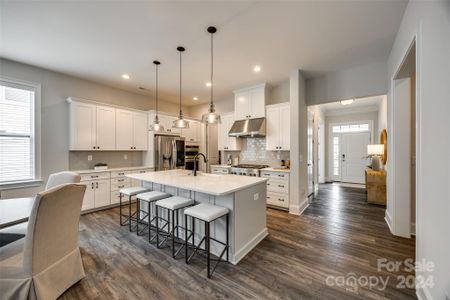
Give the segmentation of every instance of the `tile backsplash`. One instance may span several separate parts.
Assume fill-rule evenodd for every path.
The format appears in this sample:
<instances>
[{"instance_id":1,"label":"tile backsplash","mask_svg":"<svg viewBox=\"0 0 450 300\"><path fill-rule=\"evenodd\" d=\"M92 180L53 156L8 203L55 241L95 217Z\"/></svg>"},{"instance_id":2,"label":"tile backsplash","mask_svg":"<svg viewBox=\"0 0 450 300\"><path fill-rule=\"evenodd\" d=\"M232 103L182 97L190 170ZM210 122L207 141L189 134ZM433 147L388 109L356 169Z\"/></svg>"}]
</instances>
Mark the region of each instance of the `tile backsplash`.
<instances>
[{"instance_id":1,"label":"tile backsplash","mask_svg":"<svg viewBox=\"0 0 450 300\"><path fill-rule=\"evenodd\" d=\"M142 166L143 160L142 156L142 152L128 151L69 151L69 170L80 170L93 169L96 163L107 163L109 168L131 167L138 166ZM88 160L88 156L93 156L91 161Z\"/></svg>"},{"instance_id":2,"label":"tile backsplash","mask_svg":"<svg viewBox=\"0 0 450 300\"><path fill-rule=\"evenodd\" d=\"M281 160L290 160L290 151L268 151L265 149L266 145L266 138L244 138L242 141L242 150L239 152L231 151L225 152L225 158L224 162L226 163L228 155L231 155L232 157L239 156L239 163L258 164L264 164L268 165L272 167L276 167L281 165Z\"/></svg>"}]
</instances>

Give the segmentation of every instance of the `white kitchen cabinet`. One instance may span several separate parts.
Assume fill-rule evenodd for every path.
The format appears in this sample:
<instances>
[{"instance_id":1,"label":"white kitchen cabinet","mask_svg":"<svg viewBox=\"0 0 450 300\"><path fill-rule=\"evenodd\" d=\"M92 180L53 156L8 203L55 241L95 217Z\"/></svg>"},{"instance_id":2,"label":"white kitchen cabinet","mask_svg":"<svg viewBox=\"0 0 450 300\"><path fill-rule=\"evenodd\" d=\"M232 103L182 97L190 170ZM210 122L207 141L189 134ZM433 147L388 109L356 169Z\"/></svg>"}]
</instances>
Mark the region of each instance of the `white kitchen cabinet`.
<instances>
[{"instance_id":1,"label":"white kitchen cabinet","mask_svg":"<svg viewBox=\"0 0 450 300\"><path fill-rule=\"evenodd\" d=\"M158 116L159 118L160 124L164 126L164 130L166 133L177 134L181 134L181 129L177 128L173 128L173 121L177 119L176 117L164 115L159 114ZM151 120L152 122L155 120Z\"/></svg>"},{"instance_id":2,"label":"white kitchen cabinet","mask_svg":"<svg viewBox=\"0 0 450 300\"><path fill-rule=\"evenodd\" d=\"M283 104L270 105L266 107L266 150L277 151L286 151L290 150L290 107L289 103L281 103Z\"/></svg>"},{"instance_id":3,"label":"white kitchen cabinet","mask_svg":"<svg viewBox=\"0 0 450 300\"><path fill-rule=\"evenodd\" d=\"M265 117L265 106L266 102L267 90L266 84L259 85L235 91L235 119L240 120L254 118L261 118Z\"/></svg>"},{"instance_id":4,"label":"white kitchen cabinet","mask_svg":"<svg viewBox=\"0 0 450 300\"><path fill-rule=\"evenodd\" d=\"M181 130L181 136L184 137L186 142L199 143L200 143L201 129L201 123L197 121L189 120L190 126L191 127L184 129Z\"/></svg>"},{"instance_id":5,"label":"white kitchen cabinet","mask_svg":"<svg viewBox=\"0 0 450 300\"><path fill-rule=\"evenodd\" d=\"M117 109L116 112L116 150L131 150L133 146L133 113L129 110Z\"/></svg>"},{"instance_id":6,"label":"white kitchen cabinet","mask_svg":"<svg viewBox=\"0 0 450 300\"><path fill-rule=\"evenodd\" d=\"M117 120L116 129L116 150L141 150L139 151L147 150L147 141L148 137L147 130L147 117L146 113L142 113L129 110L117 109L116 112L116 122Z\"/></svg>"},{"instance_id":7,"label":"white kitchen cabinet","mask_svg":"<svg viewBox=\"0 0 450 300\"><path fill-rule=\"evenodd\" d=\"M230 173L230 167L215 166L211 166L211 173L216 174L222 175L226 175Z\"/></svg>"},{"instance_id":8,"label":"white kitchen cabinet","mask_svg":"<svg viewBox=\"0 0 450 300\"><path fill-rule=\"evenodd\" d=\"M267 190L266 200L268 205L273 206L284 209L288 209L290 200L289 181L289 173L284 171L273 171L261 170L261 177L268 178L268 181L266 182Z\"/></svg>"},{"instance_id":9,"label":"white kitchen cabinet","mask_svg":"<svg viewBox=\"0 0 450 300\"><path fill-rule=\"evenodd\" d=\"M72 102L70 105L70 150L92 150L96 149L96 105L84 103Z\"/></svg>"},{"instance_id":10,"label":"white kitchen cabinet","mask_svg":"<svg viewBox=\"0 0 450 300\"><path fill-rule=\"evenodd\" d=\"M97 150L116 150L116 136L115 138L116 131L115 108L106 106L96 105L96 142Z\"/></svg>"},{"instance_id":11,"label":"white kitchen cabinet","mask_svg":"<svg viewBox=\"0 0 450 300\"><path fill-rule=\"evenodd\" d=\"M145 113L137 112L133 112L133 149L136 150L144 151L148 149L148 136L147 132L148 132L147 128L148 128L147 114Z\"/></svg>"},{"instance_id":12,"label":"white kitchen cabinet","mask_svg":"<svg viewBox=\"0 0 450 300\"><path fill-rule=\"evenodd\" d=\"M110 182L109 178L104 180L97 180L81 182L86 185L86 189L82 205L82 211L100 207L106 206L110 204Z\"/></svg>"},{"instance_id":13,"label":"white kitchen cabinet","mask_svg":"<svg viewBox=\"0 0 450 300\"><path fill-rule=\"evenodd\" d=\"M241 150L241 140L235 137L229 137L228 134L235 120L233 112L228 114L222 114L221 119L222 123L218 125L218 149L224 151L224 150L229 151L237 151Z\"/></svg>"}]
</instances>

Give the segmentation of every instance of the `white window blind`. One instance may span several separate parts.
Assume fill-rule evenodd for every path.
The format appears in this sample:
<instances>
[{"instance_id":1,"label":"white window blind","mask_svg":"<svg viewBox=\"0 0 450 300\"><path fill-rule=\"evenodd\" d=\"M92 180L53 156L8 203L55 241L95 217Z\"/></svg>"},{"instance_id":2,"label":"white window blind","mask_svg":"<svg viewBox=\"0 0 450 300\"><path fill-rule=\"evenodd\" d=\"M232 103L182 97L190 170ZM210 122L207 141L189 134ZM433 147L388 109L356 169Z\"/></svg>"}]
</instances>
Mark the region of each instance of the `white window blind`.
<instances>
[{"instance_id":1,"label":"white window blind","mask_svg":"<svg viewBox=\"0 0 450 300\"><path fill-rule=\"evenodd\" d=\"M35 179L35 166L36 162L35 157L34 115L35 95L35 90L31 87L7 83L2 81L0 84L0 184L11 182L32 180Z\"/></svg>"}]
</instances>

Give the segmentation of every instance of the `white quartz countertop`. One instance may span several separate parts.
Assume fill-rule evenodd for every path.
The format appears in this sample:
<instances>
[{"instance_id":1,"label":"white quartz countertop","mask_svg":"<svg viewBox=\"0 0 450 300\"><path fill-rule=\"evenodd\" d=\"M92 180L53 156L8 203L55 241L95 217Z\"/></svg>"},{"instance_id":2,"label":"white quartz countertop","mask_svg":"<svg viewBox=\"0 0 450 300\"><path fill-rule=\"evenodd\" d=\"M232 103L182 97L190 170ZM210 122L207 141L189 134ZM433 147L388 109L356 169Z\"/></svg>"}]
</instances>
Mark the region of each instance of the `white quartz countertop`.
<instances>
[{"instance_id":1,"label":"white quartz countertop","mask_svg":"<svg viewBox=\"0 0 450 300\"><path fill-rule=\"evenodd\" d=\"M229 165L210 165L210 167L223 168L230 168L233 166Z\"/></svg>"},{"instance_id":2,"label":"white quartz countertop","mask_svg":"<svg viewBox=\"0 0 450 300\"><path fill-rule=\"evenodd\" d=\"M290 173L290 169L286 168L285 169L279 168L275 168L270 167L266 168L260 170L262 171L278 172Z\"/></svg>"},{"instance_id":3,"label":"white quartz countertop","mask_svg":"<svg viewBox=\"0 0 450 300\"><path fill-rule=\"evenodd\" d=\"M139 180L165 185L198 192L218 196L229 194L267 181L267 178L244 176L224 174L225 175L199 172L198 171L197 176L193 176L191 171L183 170L170 170L166 171L161 171L146 173L138 173L125 175L128 177Z\"/></svg>"},{"instance_id":4,"label":"white quartz countertop","mask_svg":"<svg viewBox=\"0 0 450 300\"><path fill-rule=\"evenodd\" d=\"M136 167L130 167L114 168L110 168L103 170L85 169L87 170L74 170L72 171L81 174L92 173L105 172L124 171L129 171L147 169L153 169L153 167L147 166L138 166Z\"/></svg>"}]
</instances>

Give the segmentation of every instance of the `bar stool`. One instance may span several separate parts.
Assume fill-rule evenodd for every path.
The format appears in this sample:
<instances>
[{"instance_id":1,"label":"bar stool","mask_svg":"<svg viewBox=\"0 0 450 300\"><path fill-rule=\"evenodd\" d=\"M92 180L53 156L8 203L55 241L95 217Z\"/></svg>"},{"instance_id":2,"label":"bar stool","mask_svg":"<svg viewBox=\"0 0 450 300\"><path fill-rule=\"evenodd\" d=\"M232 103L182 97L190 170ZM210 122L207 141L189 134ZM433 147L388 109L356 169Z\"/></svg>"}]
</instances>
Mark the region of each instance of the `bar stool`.
<instances>
[{"instance_id":1,"label":"bar stool","mask_svg":"<svg viewBox=\"0 0 450 300\"><path fill-rule=\"evenodd\" d=\"M151 191L149 192L141 193L136 195L138 205L137 222L137 227L136 229L138 237L140 234L139 229L139 225L143 219L148 218L148 224L143 228L141 232L148 228L148 237L149 243L155 236L152 239L151 234L152 224L156 217L152 217L152 203L159 200L171 197L171 195L163 192L157 191ZM147 202L148 206L148 211L142 210L141 201ZM141 219L140 213L144 213Z\"/></svg>"},{"instance_id":2,"label":"bar stool","mask_svg":"<svg viewBox=\"0 0 450 300\"><path fill-rule=\"evenodd\" d=\"M192 207L188 208L184 211L185 219L185 225L187 228L188 216L191 216L193 226L196 218L203 221L205 225L205 235L196 247L194 241L194 226L191 230L191 233L188 237L188 231L185 229L185 259L187 264L197 251L199 251L202 244L205 240L205 249L207 261L207 277L211 278L212 274L223 257L224 253L226 253L226 261L229 261L229 211L227 208L214 205L207 203L201 203ZM210 223L224 216L226 216L226 243L222 242L210 236ZM211 272L210 269L210 241L212 240L225 246L218 259L212 260L216 262ZM188 241L192 235L192 243L194 250L190 256L188 256Z\"/></svg>"},{"instance_id":3,"label":"bar stool","mask_svg":"<svg viewBox=\"0 0 450 300\"><path fill-rule=\"evenodd\" d=\"M168 239L171 239L172 255L173 258L176 258L184 246L184 242L175 241L176 238L178 238L178 229L180 228L186 230L185 228L179 225L179 209L182 209L192 205L196 202L192 199L176 196L171 197L160 200L155 203L156 209L156 233L157 247L161 249L161 245ZM168 210L168 218L167 220L160 217L159 216L158 208L162 208ZM159 224L159 219L165 221L165 224L160 229ZM182 245L175 253L175 243ZM159 236L162 235L166 238L159 244ZM167 226L169 227L167 232L159 232ZM170 224L172 224L172 228L170 228ZM178 216L175 218L175 214Z\"/></svg>"},{"instance_id":4,"label":"bar stool","mask_svg":"<svg viewBox=\"0 0 450 300\"><path fill-rule=\"evenodd\" d=\"M131 187L127 188L124 188L120 190L119 195L119 206L120 222L120 226L129 225L129 230L132 231L132 220L137 220L135 216L137 214L137 210L133 213L131 213L131 201L132 197L140 193L144 193L150 190L148 188L138 187ZM122 213L122 197L124 196L128 196L129 203L128 204L129 208L128 209L128 216L123 214ZM124 217L125 217L125 221L122 221Z\"/></svg>"}]
</instances>

